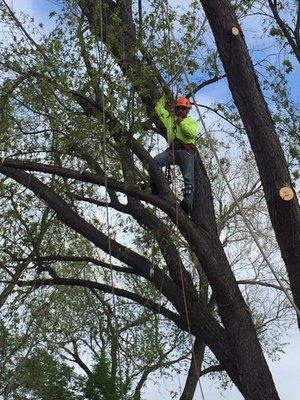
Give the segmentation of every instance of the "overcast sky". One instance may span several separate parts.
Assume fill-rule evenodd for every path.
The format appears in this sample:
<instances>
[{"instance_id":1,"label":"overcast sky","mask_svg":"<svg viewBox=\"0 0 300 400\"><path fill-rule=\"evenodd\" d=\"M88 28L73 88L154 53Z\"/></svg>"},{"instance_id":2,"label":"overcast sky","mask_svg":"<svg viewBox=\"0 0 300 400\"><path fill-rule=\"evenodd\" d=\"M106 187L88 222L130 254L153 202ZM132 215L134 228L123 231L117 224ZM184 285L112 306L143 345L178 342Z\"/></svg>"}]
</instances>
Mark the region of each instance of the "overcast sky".
<instances>
[{"instance_id":1,"label":"overcast sky","mask_svg":"<svg viewBox=\"0 0 300 400\"><path fill-rule=\"evenodd\" d=\"M300 336L295 324L294 329L291 329L282 341L291 343L285 347L285 354L282 355L280 360L275 362L268 361L277 389L282 400L300 400ZM49 22L48 16L50 11L56 8L54 3L49 0L7 0L15 11L23 11L36 18L36 23L43 22L46 30L50 27L53 22ZM167 381L163 379L159 382L149 382L148 386L145 393L145 398L153 400L170 400L168 389L179 390L184 384L184 377L177 376L171 381ZM224 391L220 394L216 387L216 384L210 380L203 378L201 381L204 392L205 400L243 400L243 398L236 389ZM299 67L297 66L290 79L295 79L295 85L292 84L295 101L300 101L299 87L300 79ZM202 399L199 389L195 399ZM177 4L182 4L182 0L171 1ZM253 29L255 29L255 22L253 22ZM251 26L248 26L248 30L251 31ZM208 94L213 95L213 91Z\"/></svg>"},{"instance_id":2,"label":"overcast sky","mask_svg":"<svg viewBox=\"0 0 300 400\"><path fill-rule=\"evenodd\" d=\"M300 400L300 336L297 327L289 331L283 341L291 343L285 349L285 354L282 355L280 360L275 362L268 361L275 384L281 400ZM159 382L150 382L145 393L145 399L158 400L170 400L169 390L174 390L184 386L184 377L175 376L173 381L167 381L163 379ZM201 378L201 384L203 389L205 400L243 400L243 398L236 388L220 391L217 387L217 382L214 382L207 378ZM195 400L202 400L202 396L198 386L197 392L195 396Z\"/></svg>"}]
</instances>

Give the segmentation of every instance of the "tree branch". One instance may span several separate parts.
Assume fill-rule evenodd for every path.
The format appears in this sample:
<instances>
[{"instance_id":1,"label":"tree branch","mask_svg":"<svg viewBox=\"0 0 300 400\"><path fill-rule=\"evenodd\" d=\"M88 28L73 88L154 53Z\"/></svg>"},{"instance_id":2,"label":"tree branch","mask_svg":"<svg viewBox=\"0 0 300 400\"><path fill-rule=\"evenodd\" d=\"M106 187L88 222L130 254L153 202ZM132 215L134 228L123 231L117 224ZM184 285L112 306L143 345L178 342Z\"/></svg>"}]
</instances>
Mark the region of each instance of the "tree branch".
<instances>
[{"instance_id":1,"label":"tree branch","mask_svg":"<svg viewBox=\"0 0 300 400\"><path fill-rule=\"evenodd\" d=\"M194 395L198 381L201 372L201 368L203 360L205 347L205 343L202 341L196 338L193 345L192 354L192 358L190 366L185 385L183 392L179 400L192 400L194 397Z\"/></svg>"},{"instance_id":2,"label":"tree branch","mask_svg":"<svg viewBox=\"0 0 300 400\"><path fill-rule=\"evenodd\" d=\"M277 6L275 2L273 4L272 0L268 0L269 5L273 14L274 18L279 26L283 34L287 40L291 47L298 61L300 62L300 49L298 49L297 45L292 37L291 33L290 32L291 30L282 19L279 14L278 11Z\"/></svg>"},{"instance_id":3,"label":"tree branch","mask_svg":"<svg viewBox=\"0 0 300 400\"><path fill-rule=\"evenodd\" d=\"M106 263L103 261L96 259L92 257L82 256L75 256L53 255L49 255L47 256L40 256L36 257L37 262L57 262L61 261L66 262L82 262L91 263L95 265L100 266L107 269L112 269L115 271L131 274L138 275L138 276L142 275L132 269L111 264Z\"/></svg>"},{"instance_id":4,"label":"tree branch","mask_svg":"<svg viewBox=\"0 0 300 400\"><path fill-rule=\"evenodd\" d=\"M206 105L201 104L197 104L197 106L204 108L213 112L220 117L230 124L236 129L240 131L241 130L245 130L244 128L236 125L231 121L220 113L211 107L210 107Z\"/></svg>"},{"instance_id":5,"label":"tree branch","mask_svg":"<svg viewBox=\"0 0 300 400\"><path fill-rule=\"evenodd\" d=\"M58 166L50 165L29 161L6 158L2 161L2 165L5 166L17 169L35 172L41 172L68 178L84 182L105 186L105 176L98 174L93 174L87 171L81 172ZM107 183L108 187L112 189L139 199L159 207L164 210L168 204L167 202L154 195L137 189L136 185L130 185L108 178Z\"/></svg>"},{"instance_id":6,"label":"tree branch","mask_svg":"<svg viewBox=\"0 0 300 400\"><path fill-rule=\"evenodd\" d=\"M91 371L88 367L79 356L78 349L75 340L73 339L72 341L74 352L66 348L64 348L65 352L72 356L73 358L73 360L69 360L78 364L79 367L85 372L88 377L91 376Z\"/></svg>"},{"instance_id":7,"label":"tree branch","mask_svg":"<svg viewBox=\"0 0 300 400\"><path fill-rule=\"evenodd\" d=\"M299 49L300 49L300 0L298 0L297 18L294 33L296 42Z\"/></svg>"},{"instance_id":8,"label":"tree branch","mask_svg":"<svg viewBox=\"0 0 300 400\"><path fill-rule=\"evenodd\" d=\"M202 82L194 88L192 92L187 93L186 97L189 98L193 95L194 95L203 88L226 77L226 74L224 74L220 76L216 76L208 80Z\"/></svg>"},{"instance_id":9,"label":"tree branch","mask_svg":"<svg viewBox=\"0 0 300 400\"><path fill-rule=\"evenodd\" d=\"M238 284L249 285L256 285L268 287L273 288L277 290L283 291L282 287L278 286L280 285L276 285L269 283L260 281L253 279L246 279L244 280L238 280L237 282Z\"/></svg>"},{"instance_id":10,"label":"tree branch","mask_svg":"<svg viewBox=\"0 0 300 400\"><path fill-rule=\"evenodd\" d=\"M110 238L110 248L108 237L73 211L63 199L52 191L49 187L44 184L35 177L17 169L0 166L0 172L12 178L35 193L38 197L45 201L56 213L59 220L63 222L72 229L86 238L96 246L107 253L111 252L112 256L129 265L142 276L154 284L173 304L177 308L181 309L181 297L177 287L166 274L154 266L154 274L151 278L149 274L154 265L144 257L124 246Z\"/></svg>"},{"instance_id":11,"label":"tree branch","mask_svg":"<svg viewBox=\"0 0 300 400\"><path fill-rule=\"evenodd\" d=\"M142 306L147 308L153 312L161 314L167 318L171 320L177 325L182 328L181 317L177 314L171 311L165 307L160 305L149 299L132 292L100 283L88 280L72 278L62 278L56 275L55 279L37 279L25 281L19 280L11 281L21 287L28 286L38 287L45 286L53 286L57 285L62 286L71 286L86 287L90 289L96 289L106 293L114 294L121 297L126 298L135 302Z\"/></svg>"}]
</instances>

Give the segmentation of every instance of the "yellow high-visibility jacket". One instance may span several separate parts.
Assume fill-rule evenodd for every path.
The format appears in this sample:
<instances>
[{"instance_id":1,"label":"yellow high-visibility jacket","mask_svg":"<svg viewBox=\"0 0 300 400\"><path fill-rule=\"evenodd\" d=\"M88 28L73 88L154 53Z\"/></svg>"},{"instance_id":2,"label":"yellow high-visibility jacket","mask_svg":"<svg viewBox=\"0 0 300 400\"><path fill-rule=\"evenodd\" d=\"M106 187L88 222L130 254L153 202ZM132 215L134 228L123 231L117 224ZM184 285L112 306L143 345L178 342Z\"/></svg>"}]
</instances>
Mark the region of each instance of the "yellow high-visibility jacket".
<instances>
[{"instance_id":1,"label":"yellow high-visibility jacket","mask_svg":"<svg viewBox=\"0 0 300 400\"><path fill-rule=\"evenodd\" d=\"M171 146L175 138L187 144L195 144L197 136L199 129L198 124L196 121L189 117L184 118L179 124L176 123L174 118L165 107L166 103L166 97L164 96L156 103L155 110L159 118L162 122L166 128L167 132L167 143Z\"/></svg>"}]
</instances>

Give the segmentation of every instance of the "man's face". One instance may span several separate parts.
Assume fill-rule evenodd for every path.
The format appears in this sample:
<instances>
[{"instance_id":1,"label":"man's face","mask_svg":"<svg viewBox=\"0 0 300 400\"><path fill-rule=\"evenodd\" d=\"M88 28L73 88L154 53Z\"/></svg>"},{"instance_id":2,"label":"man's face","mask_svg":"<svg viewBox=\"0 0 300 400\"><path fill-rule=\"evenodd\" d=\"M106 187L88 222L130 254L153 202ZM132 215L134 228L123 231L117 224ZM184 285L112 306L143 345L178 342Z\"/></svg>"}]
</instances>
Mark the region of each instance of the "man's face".
<instances>
[{"instance_id":1,"label":"man's face","mask_svg":"<svg viewBox=\"0 0 300 400\"><path fill-rule=\"evenodd\" d=\"M179 106L177 107L175 107L175 115L178 117L183 118L187 117L189 110L187 107L183 107Z\"/></svg>"}]
</instances>

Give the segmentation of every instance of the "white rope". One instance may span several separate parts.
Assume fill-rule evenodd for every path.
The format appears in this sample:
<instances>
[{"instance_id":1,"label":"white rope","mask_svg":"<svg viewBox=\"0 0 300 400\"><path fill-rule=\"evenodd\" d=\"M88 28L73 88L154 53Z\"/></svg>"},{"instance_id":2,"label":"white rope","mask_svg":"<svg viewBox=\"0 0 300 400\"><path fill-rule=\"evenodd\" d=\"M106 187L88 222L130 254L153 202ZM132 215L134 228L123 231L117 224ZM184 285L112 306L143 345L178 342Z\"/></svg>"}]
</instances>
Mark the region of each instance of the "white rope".
<instances>
[{"instance_id":1,"label":"white rope","mask_svg":"<svg viewBox=\"0 0 300 400\"><path fill-rule=\"evenodd\" d=\"M204 131L210 148L228 188L233 200L236 205L243 220L263 258L266 263L289 301L295 310L298 316L300 316L300 311L297 306L294 302L291 296L288 291L282 283L275 270L271 264L264 250L260 244L256 234L239 203L231 186L228 178L220 160L214 145L213 141L205 123L199 108L196 101L194 93L190 94L193 99L198 116ZM167 21L170 31L176 50L179 59L182 65L182 69L187 83L191 88L191 83L188 76L186 64L181 54L172 28L167 13L166 15ZM166 7L164 1L162 1L162 6L166 14Z\"/></svg>"},{"instance_id":2,"label":"white rope","mask_svg":"<svg viewBox=\"0 0 300 400\"><path fill-rule=\"evenodd\" d=\"M194 348L194 344L192 340L191 328L186 295L184 282L183 271L183 267L180 261L180 274L182 289L183 300L184 306L184 311L186 316L188 333L189 333L191 341L191 351L192 355L191 364L194 357L194 361L196 373L198 377L197 383L198 383L203 400L205 400L205 398L202 386L200 379L200 370L198 367L197 359ZM175 173L175 154L174 141L176 137L176 128L175 123L176 125L175 119L173 129L174 136L172 144L172 157L174 166L173 170L173 174L174 190L176 199L177 199L177 183ZM168 36L170 43L173 38L173 40L175 45L177 45L174 39L172 30L170 29L170 25L168 15L168 1L165 6L163 2L163 13L165 14L166 20L168 27ZM178 214L178 202L176 201L175 203L176 223L176 227L179 233L179 226L178 228L179 223ZM170 52L171 46L169 42L169 50Z\"/></svg>"},{"instance_id":3,"label":"white rope","mask_svg":"<svg viewBox=\"0 0 300 400\"><path fill-rule=\"evenodd\" d=\"M104 67L103 63L104 57L103 31L102 4L102 0L100 0L100 42L99 63L101 60L101 92L102 118L100 118L100 122L102 122L103 129L102 136L102 153L104 172L105 195L106 211L106 223L107 227L108 249L109 254L110 276L111 285L112 289L113 305L113 312L115 333L117 341L117 360L119 367L120 380L119 382L121 391L120 395L122 400L124 400L124 396L122 378L122 374L120 354L119 343L119 330L116 307L117 309L116 301L116 297L114 283L114 275L112 265L112 253L111 246L110 225L109 216L108 193L108 177L107 170L106 147L106 123L105 108L104 85Z\"/></svg>"}]
</instances>

